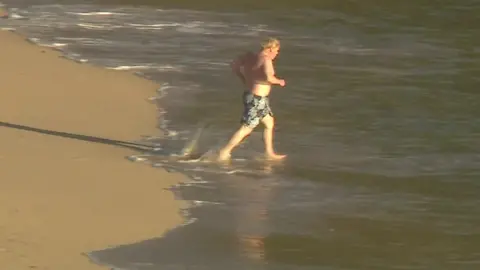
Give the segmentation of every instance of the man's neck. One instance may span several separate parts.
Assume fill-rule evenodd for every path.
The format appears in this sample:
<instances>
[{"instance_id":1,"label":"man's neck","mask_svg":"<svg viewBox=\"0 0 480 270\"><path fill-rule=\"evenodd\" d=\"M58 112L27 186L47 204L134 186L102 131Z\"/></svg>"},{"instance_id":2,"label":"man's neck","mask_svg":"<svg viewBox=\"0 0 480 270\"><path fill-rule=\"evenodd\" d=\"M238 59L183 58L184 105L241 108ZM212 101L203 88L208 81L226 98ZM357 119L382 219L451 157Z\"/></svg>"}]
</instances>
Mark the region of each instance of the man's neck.
<instances>
[{"instance_id":1,"label":"man's neck","mask_svg":"<svg viewBox=\"0 0 480 270\"><path fill-rule=\"evenodd\" d=\"M260 49L259 55L267 59L271 60L268 54L267 50L263 49L261 51Z\"/></svg>"}]
</instances>

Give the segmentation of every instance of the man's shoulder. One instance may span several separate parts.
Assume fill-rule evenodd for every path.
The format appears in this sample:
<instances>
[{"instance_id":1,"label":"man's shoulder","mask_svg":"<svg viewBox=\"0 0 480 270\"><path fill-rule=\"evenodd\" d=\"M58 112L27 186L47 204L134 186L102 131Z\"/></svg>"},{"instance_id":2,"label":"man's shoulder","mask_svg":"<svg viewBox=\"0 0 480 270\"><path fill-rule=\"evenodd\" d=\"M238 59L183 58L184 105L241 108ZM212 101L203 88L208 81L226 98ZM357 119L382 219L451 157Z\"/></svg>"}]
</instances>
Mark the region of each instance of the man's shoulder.
<instances>
[{"instance_id":1,"label":"man's shoulder","mask_svg":"<svg viewBox=\"0 0 480 270\"><path fill-rule=\"evenodd\" d=\"M255 65L259 63L263 63L264 61L262 55L251 51L246 51L239 56L240 61L244 64L249 65Z\"/></svg>"},{"instance_id":2,"label":"man's shoulder","mask_svg":"<svg viewBox=\"0 0 480 270\"><path fill-rule=\"evenodd\" d=\"M242 58L247 59L252 59L257 57L257 54L251 51L247 51L242 54Z\"/></svg>"},{"instance_id":3,"label":"man's shoulder","mask_svg":"<svg viewBox=\"0 0 480 270\"><path fill-rule=\"evenodd\" d=\"M270 59L263 54L261 53L255 53L251 52L251 54L252 58L256 60L256 62L260 63L264 63L268 61L270 61Z\"/></svg>"}]
</instances>

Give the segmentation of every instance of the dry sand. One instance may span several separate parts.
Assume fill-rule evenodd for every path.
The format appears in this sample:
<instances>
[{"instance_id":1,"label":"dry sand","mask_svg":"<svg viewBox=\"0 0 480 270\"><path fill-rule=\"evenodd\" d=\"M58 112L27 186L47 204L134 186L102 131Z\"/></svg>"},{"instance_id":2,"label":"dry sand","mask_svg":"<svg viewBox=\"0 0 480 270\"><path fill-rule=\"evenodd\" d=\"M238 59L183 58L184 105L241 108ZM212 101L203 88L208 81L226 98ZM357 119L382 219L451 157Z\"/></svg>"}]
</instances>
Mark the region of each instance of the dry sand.
<instances>
[{"instance_id":1,"label":"dry sand","mask_svg":"<svg viewBox=\"0 0 480 270\"><path fill-rule=\"evenodd\" d=\"M125 72L114 71L75 62L60 57L58 52L28 43L23 37L10 32L0 31L0 269L9 270L33 269L72 270L103 269L92 263L83 253L112 246L132 243L160 236L183 221L178 208L185 206L183 202L174 199L173 194L164 189L184 179L182 175L127 161L126 156L136 154L134 150L112 145L46 134L50 131L55 131L120 140L137 140L143 135L157 135L155 105L148 103L147 98L155 94L156 84ZM37 132L16 127L9 124L41 129Z\"/></svg>"}]
</instances>

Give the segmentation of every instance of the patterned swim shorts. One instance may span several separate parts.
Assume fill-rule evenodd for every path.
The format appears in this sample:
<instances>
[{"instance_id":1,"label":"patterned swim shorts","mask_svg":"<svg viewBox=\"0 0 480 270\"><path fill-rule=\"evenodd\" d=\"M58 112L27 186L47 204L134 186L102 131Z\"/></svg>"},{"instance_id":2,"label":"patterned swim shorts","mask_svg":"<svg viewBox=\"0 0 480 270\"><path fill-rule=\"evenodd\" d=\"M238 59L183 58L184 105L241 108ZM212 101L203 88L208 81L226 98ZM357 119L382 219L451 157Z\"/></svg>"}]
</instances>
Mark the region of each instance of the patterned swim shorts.
<instances>
[{"instance_id":1,"label":"patterned swim shorts","mask_svg":"<svg viewBox=\"0 0 480 270\"><path fill-rule=\"evenodd\" d=\"M268 96L264 97L255 95L249 92L245 92L243 95L243 99L244 109L243 115L241 121L242 124L250 128L255 128L265 116L269 115L273 116L269 103L269 99Z\"/></svg>"}]
</instances>

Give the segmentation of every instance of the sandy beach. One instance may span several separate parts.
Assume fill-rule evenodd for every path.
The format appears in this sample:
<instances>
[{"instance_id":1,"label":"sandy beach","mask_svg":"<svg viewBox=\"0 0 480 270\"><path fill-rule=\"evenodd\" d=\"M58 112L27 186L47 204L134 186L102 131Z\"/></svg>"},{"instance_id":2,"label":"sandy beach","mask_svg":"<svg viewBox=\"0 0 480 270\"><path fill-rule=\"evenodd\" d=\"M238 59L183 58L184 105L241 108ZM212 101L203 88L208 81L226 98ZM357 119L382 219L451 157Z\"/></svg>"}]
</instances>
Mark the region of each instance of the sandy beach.
<instances>
[{"instance_id":1,"label":"sandy beach","mask_svg":"<svg viewBox=\"0 0 480 270\"><path fill-rule=\"evenodd\" d=\"M2 269L105 269L92 263L83 253L113 246L132 243L160 236L183 221L178 209L184 206L166 188L184 179L183 175L152 168L146 165L126 161L125 156L136 154L135 150L104 142L96 143L95 138L132 141L139 139L143 135L157 135L155 105L148 103L147 98L155 94L156 84L125 72L115 71L78 63L62 58L61 53L26 42L24 37L5 31L0 31L0 137L2 141L0 152L0 264ZM66 132L74 136L65 136L56 132Z\"/></svg>"}]
</instances>

